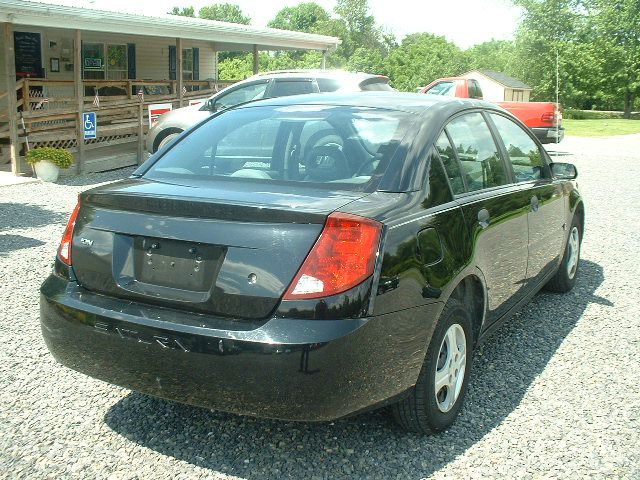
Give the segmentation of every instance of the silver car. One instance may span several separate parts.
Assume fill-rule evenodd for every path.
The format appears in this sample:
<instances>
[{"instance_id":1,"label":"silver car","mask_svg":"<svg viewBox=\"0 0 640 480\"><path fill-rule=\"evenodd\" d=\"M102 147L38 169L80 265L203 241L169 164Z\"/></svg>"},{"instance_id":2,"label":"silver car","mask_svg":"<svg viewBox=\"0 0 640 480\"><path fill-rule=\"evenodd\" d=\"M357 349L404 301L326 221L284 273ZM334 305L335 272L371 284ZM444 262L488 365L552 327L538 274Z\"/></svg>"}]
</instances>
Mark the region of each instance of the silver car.
<instances>
[{"instance_id":1,"label":"silver car","mask_svg":"<svg viewBox=\"0 0 640 480\"><path fill-rule=\"evenodd\" d=\"M146 138L146 148L149 153L155 153L158 149L167 144L184 131L215 112L249 101L258 99L321 92L390 91L392 90L387 76L360 73L353 73L336 70L303 70L301 71L282 71L259 74L229 86L207 99L205 103L176 109L160 116L158 121L149 131Z\"/></svg>"}]
</instances>

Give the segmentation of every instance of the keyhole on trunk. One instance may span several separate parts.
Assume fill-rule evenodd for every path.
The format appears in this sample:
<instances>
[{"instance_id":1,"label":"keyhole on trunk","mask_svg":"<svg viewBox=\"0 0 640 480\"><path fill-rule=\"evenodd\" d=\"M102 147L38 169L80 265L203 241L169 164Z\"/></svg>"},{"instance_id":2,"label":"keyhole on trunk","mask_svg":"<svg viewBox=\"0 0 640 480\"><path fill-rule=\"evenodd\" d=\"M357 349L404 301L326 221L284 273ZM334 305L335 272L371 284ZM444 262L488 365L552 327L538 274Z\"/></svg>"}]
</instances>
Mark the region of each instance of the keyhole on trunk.
<instances>
[{"instance_id":1,"label":"keyhole on trunk","mask_svg":"<svg viewBox=\"0 0 640 480\"><path fill-rule=\"evenodd\" d=\"M252 273L248 275L248 283L251 284L255 284L257 281L257 275L254 273Z\"/></svg>"}]
</instances>

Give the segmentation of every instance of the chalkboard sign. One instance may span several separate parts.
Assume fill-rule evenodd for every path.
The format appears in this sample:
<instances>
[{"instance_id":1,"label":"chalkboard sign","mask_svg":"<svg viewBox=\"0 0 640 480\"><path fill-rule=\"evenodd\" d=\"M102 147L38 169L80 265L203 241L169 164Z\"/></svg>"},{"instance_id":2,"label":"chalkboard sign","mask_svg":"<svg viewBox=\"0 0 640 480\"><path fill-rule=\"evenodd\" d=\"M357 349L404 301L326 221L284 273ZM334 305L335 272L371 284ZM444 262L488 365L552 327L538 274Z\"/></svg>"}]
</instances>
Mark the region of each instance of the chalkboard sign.
<instances>
[{"instance_id":1,"label":"chalkboard sign","mask_svg":"<svg viewBox=\"0 0 640 480\"><path fill-rule=\"evenodd\" d=\"M23 32L14 32L14 41L16 65L16 77L43 77L41 50L41 37L39 33Z\"/></svg>"}]
</instances>

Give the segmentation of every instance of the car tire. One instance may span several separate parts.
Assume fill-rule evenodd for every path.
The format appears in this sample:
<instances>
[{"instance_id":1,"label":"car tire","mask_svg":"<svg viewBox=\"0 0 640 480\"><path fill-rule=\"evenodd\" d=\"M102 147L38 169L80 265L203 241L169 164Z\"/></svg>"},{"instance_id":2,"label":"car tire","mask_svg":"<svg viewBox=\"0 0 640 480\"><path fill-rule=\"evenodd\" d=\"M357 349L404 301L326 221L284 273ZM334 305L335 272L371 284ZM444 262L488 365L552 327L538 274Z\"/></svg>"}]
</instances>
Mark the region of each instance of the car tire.
<instances>
[{"instance_id":1,"label":"car tire","mask_svg":"<svg viewBox=\"0 0 640 480\"><path fill-rule=\"evenodd\" d=\"M582 234L582 230L579 219L574 216L565 247L562 260L557 272L548 282L545 286L545 290L558 293L565 293L573 289L575 285L578 273L581 248Z\"/></svg>"},{"instance_id":2,"label":"car tire","mask_svg":"<svg viewBox=\"0 0 640 480\"><path fill-rule=\"evenodd\" d=\"M157 143L156 151L160 150L162 147L166 145L182 133L182 131L173 129L164 134Z\"/></svg>"},{"instance_id":3,"label":"car tire","mask_svg":"<svg viewBox=\"0 0 640 480\"><path fill-rule=\"evenodd\" d=\"M424 363L415 386L411 390L408 396L391 406L392 415L397 423L405 430L427 434L440 432L450 427L454 422L461 408L469 377L471 366L473 344L471 314L470 308L455 299L450 299L443 310L428 347ZM452 343L458 344L455 352L449 348ZM446 385L442 384L443 374L447 381ZM440 388L435 386L438 381Z\"/></svg>"}]
</instances>

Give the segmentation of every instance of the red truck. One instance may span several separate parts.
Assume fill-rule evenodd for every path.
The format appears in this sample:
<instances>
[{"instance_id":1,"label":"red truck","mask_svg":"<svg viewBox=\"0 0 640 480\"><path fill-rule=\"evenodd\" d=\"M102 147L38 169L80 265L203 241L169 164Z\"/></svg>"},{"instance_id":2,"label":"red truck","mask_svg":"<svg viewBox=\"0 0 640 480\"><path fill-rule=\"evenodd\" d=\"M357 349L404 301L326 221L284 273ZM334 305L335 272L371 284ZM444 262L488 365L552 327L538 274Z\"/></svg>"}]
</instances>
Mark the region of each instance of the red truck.
<instances>
[{"instance_id":1,"label":"red truck","mask_svg":"<svg viewBox=\"0 0 640 480\"><path fill-rule=\"evenodd\" d=\"M552 102L496 102L496 104L509 111L531 129L541 143L558 143L564 138L564 129L562 125L562 115L557 105ZM424 93L464 98L483 99L483 93L477 80L458 77L447 77L438 79L420 90L420 93Z\"/></svg>"}]
</instances>

